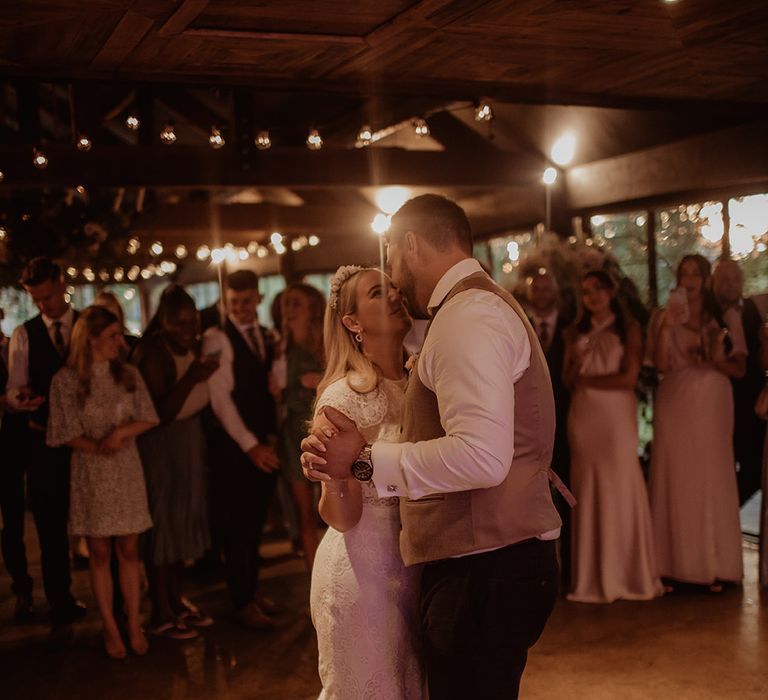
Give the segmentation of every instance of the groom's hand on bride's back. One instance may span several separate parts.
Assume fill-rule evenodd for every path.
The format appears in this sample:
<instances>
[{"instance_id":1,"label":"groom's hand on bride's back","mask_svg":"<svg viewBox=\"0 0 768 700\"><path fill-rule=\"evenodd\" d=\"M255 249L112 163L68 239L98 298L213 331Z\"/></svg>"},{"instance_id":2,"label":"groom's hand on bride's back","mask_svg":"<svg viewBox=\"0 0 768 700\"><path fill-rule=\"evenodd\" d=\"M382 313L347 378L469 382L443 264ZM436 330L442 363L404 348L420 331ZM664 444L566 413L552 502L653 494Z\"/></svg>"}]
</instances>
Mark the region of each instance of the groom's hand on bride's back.
<instances>
[{"instance_id":1,"label":"groom's hand on bride's back","mask_svg":"<svg viewBox=\"0 0 768 700\"><path fill-rule=\"evenodd\" d=\"M332 407L325 407L321 410L327 421L324 426L316 423L310 435L302 441L301 447L305 455L302 460L304 467L306 462L312 462L311 466L315 470L326 474L335 479L342 479L349 478L351 465L357 458L361 450L365 444L365 440L357 428L356 424L345 415ZM309 459L312 455L316 459Z\"/></svg>"}]
</instances>

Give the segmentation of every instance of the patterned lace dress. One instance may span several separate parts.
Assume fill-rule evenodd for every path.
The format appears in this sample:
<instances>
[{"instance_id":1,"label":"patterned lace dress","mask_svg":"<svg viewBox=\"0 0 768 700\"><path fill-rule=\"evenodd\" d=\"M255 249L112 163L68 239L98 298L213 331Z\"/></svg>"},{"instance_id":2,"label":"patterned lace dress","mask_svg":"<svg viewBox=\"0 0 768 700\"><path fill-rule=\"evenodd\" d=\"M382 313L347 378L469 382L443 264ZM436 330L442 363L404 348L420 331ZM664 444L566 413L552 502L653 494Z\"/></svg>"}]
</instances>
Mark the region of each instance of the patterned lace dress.
<instances>
[{"instance_id":1,"label":"patterned lace dress","mask_svg":"<svg viewBox=\"0 0 768 700\"><path fill-rule=\"evenodd\" d=\"M317 632L319 655L319 674L323 685L320 700L386 699L405 700L423 697L421 669L414 642L417 625L419 567L404 567L399 550L400 519L397 498L378 499L374 486L363 484L363 507L361 520L344 534L329 527L319 547L312 574L311 601L312 618ZM329 386L322 395L317 405L337 408L355 422L367 441L398 441L405 383L382 379L378 388L367 394L356 393L343 378Z\"/></svg>"}]
</instances>

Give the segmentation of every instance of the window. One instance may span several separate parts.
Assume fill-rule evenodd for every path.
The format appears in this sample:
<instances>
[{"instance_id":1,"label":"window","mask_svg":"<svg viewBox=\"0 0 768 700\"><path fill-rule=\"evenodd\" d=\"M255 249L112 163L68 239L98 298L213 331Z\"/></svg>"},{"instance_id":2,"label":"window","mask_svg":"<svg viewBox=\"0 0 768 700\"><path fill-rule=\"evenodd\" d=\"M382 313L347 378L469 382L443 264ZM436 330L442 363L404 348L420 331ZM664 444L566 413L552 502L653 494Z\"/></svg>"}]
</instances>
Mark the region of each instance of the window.
<instances>
[{"instance_id":1,"label":"window","mask_svg":"<svg viewBox=\"0 0 768 700\"><path fill-rule=\"evenodd\" d=\"M745 296L763 293L768 290L768 193L730 199L728 204L730 217L729 236L731 256L740 261L745 275Z\"/></svg>"},{"instance_id":2,"label":"window","mask_svg":"<svg viewBox=\"0 0 768 700\"><path fill-rule=\"evenodd\" d=\"M496 282L506 289L512 290L518 282L518 264L520 260L533 253L536 247L535 238L531 231L506 234L507 235L487 240L487 256L479 261L486 265L491 275Z\"/></svg>"}]
</instances>

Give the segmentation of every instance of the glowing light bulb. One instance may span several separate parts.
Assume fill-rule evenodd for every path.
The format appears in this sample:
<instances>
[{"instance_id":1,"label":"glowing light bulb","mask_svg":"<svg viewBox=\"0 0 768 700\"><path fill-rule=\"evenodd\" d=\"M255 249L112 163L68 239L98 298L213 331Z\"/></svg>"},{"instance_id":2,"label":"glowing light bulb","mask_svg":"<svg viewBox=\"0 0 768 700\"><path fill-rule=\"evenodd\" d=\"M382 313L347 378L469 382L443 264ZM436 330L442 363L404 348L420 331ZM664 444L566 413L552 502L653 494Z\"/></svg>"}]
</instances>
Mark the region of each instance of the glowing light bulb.
<instances>
[{"instance_id":1,"label":"glowing light bulb","mask_svg":"<svg viewBox=\"0 0 768 700\"><path fill-rule=\"evenodd\" d=\"M574 158L576 146L576 135L570 132L567 132L559 137L552 146L551 153L552 160L559 165L564 166L570 163Z\"/></svg>"},{"instance_id":2,"label":"glowing light bulb","mask_svg":"<svg viewBox=\"0 0 768 700\"><path fill-rule=\"evenodd\" d=\"M162 254L164 249L162 243L158 241L156 241L151 245L150 249L151 255L158 256Z\"/></svg>"},{"instance_id":3,"label":"glowing light bulb","mask_svg":"<svg viewBox=\"0 0 768 700\"><path fill-rule=\"evenodd\" d=\"M357 139L358 143L364 146L368 145L372 142L373 134L371 127L368 125L364 125L360 130L358 134Z\"/></svg>"},{"instance_id":4,"label":"glowing light bulb","mask_svg":"<svg viewBox=\"0 0 768 700\"><path fill-rule=\"evenodd\" d=\"M519 245L516 241L511 241L507 244L507 248L508 256L510 261L514 262L518 261L520 256Z\"/></svg>"},{"instance_id":5,"label":"glowing light bulb","mask_svg":"<svg viewBox=\"0 0 768 700\"><path fill-rule=\"evenodd\" d=\"M4 181L5 177L5 173L1 170L0 171L0 183L2 183Z\"/></svg>"},{"instance_id":6,"label":"glowing light bulb","mask_svg":"<svg viewBox=\"0 0 768 700\"><path fill-rule=\"evenodd\" d=\"M91 282L95 281L96 276L92 269L90 267L86 267L83 271L83 275L85 279L89 282Z\"/></svg>"},{"instance_id":7,"label":"glowing light bulb","mask_svg":"<svg viewBox=\"0 0 768 700\"><path fill-rule=\"evenodd\" d=\"M317 235L313 235L309 237L308 241L309 245L313 247L318 245L320 243L320 239Z\"/></svg>"},{"instance_id":8,"label":"glowing light bulb","mask_svg":"<svg viewBox=\"0 0 768 700\"><path fill-rule=\"evenodd\" d=\"M260 246L257 252L257 256L260 258L264 258L268 256L269 252L268 248L264 246Z\"/></svg>"},{"instance_id":9,"label":"glowing light bulb","mask_svg":"<svg viewBox=\"0 0 768 700\"><path fill-rule=\"evenodd\" d=\"M124 269L121 267L116 267L113 273L113 277L116 282L121 282L124 278Z\"/></svg>"},{"instance_id":10,"label":"glowing light bulb","mask_svg":"<svg viewBox=\"0 0 768 700\"><path fill-rule=\"evenodd\" d=\"M126 127L131 130L138 130L140 126L140 120L135 114L131 114L127 116L125 123Z\"/></svg>"},{"instance_id":11,"label":"glowing light bulb","mask_svg":"<svg viewBox=\"0 0 768 700\"><path fill-rule=\"evenodd\" d=\"M306 141L307 147L311 150L317 150L321 149L323 145L323 141L318 130L312 127L309 132Z\"/></svg>"},{"instance_id":12,"label":"glowing light bulb","mask_svg":"<svg viewBox=\"0 0 768 700\"><path fill-rule=\"evenodd\" d=\"M110 274L108 270L106 269L101 269L98 274L99 279L103 282L108 282L110 278Z\"/></svg>"},{"instance_id":13,"label":"glowing light bulb","mask_svg":"<svg viewBox=\"0 0 768 700\"><path fill-rule=\"evenodd\" d=\"M175 262L171 261L164 261L159 265L162 271L167 274L173 274L177 270L177 266Z\"/></svg>"},{"instance_id":14,"label":"glowing light bulb","mask_svg":"<svg viewBox=\"0 0 768 700\"><path fill-rule=\"evenodd\" d=\"M71 266L69 267L68 267L66 271L68 276L73 279L77 277L78 273L77 269L75 267Z\"/></svg>"},{"instance_id":15,"label":"glowing light bulb","mask_svg":"<svg viewBox=\"0 0 768 700\"><path fill-rule=\"evenodd\" d=\"M126 248L127 252L131 255L133 255L137 253L140 247L140 241L137 237L132 237L128 242Z\"/></svg>"},{"instance_id":16,"label":"glowing light bulb","mask_svg":"<svg viewBox=\"0 0 768 700\"><path fill-rule=\"evenodd\" d=\"M164 127L160 133L160 138L161 142L165 145L173 145L177 141L177 137L173 123L167 122Z\"/></svg>"},{"instance_id":17,"label":"glowing light bulb","mask_svg":"<svg viewBox=\"0 0 768 700\"><path fill-rule=\"evenodd\" d=\"M262 150L266 150L270 148L272 144L269 132L268 130L261 130L257 135L255 140L255 144L258 149Z\"/></svg>"},{"instance_id":18,"label":"glowing light bulb","mask_svg":"<svg viewBox=\"0 0 768 700\"><path fill-rule=\"evenodd\" d=\"M380 210L386 214L394 214L411 196L412 192L409 188L400 186L390 186L379 189L376 193L375 200Z\"/></svg>"},{"instance_id":19,"label":"glowing light bulb","mask_svg":"<svg viewBox=\"0 0 768 700\"><path fill-rule=\"evenodd\" d=\"M84 134L81 134L78 139L76 146L78 151L83 152L87 152L91 150L92 146L92 142L88 136Z\"/></svg>"},{"instance_id":20,"label":"glowing light bulb","mask_svg":"<svg viewBox=\"0 0 768 700\"><path fill-rule=\"evenodd\" d=\"M216 126L212 126L209 137L209 143L211 147L217 150L223 147L226 143L226 142L221 132Z\"/></svg>"},{"instance_id":21,"label":"glowing light bulb","mask_svg":"<svg viewBox=\"0 0 768 700\"><path fill-rule=\"evenodd\" d=\"M606 221L605 217L601 215L593 215L590 220L592 226L596 226L598 227L604 225Z\"/></svg>"},{"instance_id":22,"label":"glowing light bulb","mask_svg":"<svg viewBox=\"0 0 768 700\"><path fill-rule=\"evenodd\" d=\"M550 166L546 168L543 174L542 181L544 184L549 185L553 184L557 179L558 174L555 168Z\"/></svg>"},{"instance_id":23,"label":"glowing light bulb","mask_svg":"<svg viewBox=\"0 0 768 700\"><path fill-rule=\"evenodd\" d=\"M135 265L127 271L127 276L130 281L135 281L139 277L141 270L139 266Z\"/></svg>"},{"instance_id":24,"label":"glowing light bulb","mask_svg":"<svg viewBox=\"0 0 768 700\"><path fill-rule=\"evenodd\" d=\"M33 165L38 169L44 169L48 167L49 161L47 157L44 152L38 149L34 149L33 156Z\"/></svg>"},{"instance_id":25,"label":"glowing light bulb","mask_svg":"<svg viewBox=\"0 0 768 700\"><path fill-rule=\"evenodd\" d=\"M7 233L7 229L4 227L0 226L0 242L1 242L6 240L8 235Z\"/></svg>"},{"instance_id":26,"label":"glowing light bulb","mask_svg":"<svg viewBox=\"0 0 768 700\"><path fill-rule=\"evenodd\" d=\"M277 245L282 244L283 240L283 235L278 232L273 232L270 237L270 240L272 244L276 246Z\"/></svg>"},{"instance_id":27,"label":"glowing light bulb","mask_svg":"<svg viewBox=\"0 0 768 700\"><path fill-rule=\"evenodd\" d=\"M183 259L187 257L188 251L186 247L182 244L177 246L175 250L175 256L179 259Z\"/></svg>"},{"instance_id":28,"label":"glowing light bulb","mask_svg":"<svg viewBox=\"0 0 768 700\"><path fill-rule=\"evenodd\" d=\"M214 248L210 254L211 259L214 264L219 264L223 262L226 257L225 249L220 248Z\"/></svg>"},{"instance_id":29,"label":"glowing light bulb","mask_svg":"<svg viewBox=\"0 0 768 700\"><path fill-rule=\"evenodd\" d=\"M390 228L390 216L381 212L376 214L371 223L372 230L378 235L383 235Z\"/></svg>"},{"instance_id":30,"label":"glowing light bulb","mask_svg":"<svg viewBox=\"0 0 768 700\"><path fill-rule=\"evenodd\" d=\"M145 268L141 270L141 277L146 280L150 279L152 277L153 273L151 269L149 268Z\"/></svg>"},{"instance_id":31,"label":"glowing light bulb","mask_svg":"<svg viewBox=\"0 0 768 700\"><path fill-rule=\"evenodd\" d=\"M244 261L248 260L249 256L249 252L248 251L245 247L240 247L237 252L237 256L240 261Z\"/></svg>"},{"instance_id":32,"label":"glowing light bulb","mask_svg":"<svg viewBox=\"0 0 768 700\"><path fill-rule=\"evenodd\" d=\"M207 259L211 256L211 252L210 248L206 245L202 245L197 249L196 254L196 258L201 261L203 261Z\"/></svg>"}]
</instances>

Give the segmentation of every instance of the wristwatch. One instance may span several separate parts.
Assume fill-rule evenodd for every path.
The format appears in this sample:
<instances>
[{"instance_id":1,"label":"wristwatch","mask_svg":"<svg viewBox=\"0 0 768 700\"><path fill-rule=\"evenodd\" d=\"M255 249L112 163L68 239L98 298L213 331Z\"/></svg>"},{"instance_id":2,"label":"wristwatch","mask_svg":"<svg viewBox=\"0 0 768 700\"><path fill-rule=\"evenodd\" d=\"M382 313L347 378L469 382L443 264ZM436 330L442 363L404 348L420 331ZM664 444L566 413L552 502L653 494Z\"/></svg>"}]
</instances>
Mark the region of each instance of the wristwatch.
<instances>
[{"instance_id":1,"label":"wristwatch","mask_svg":"<svg viewBox=\"0 0 768 700\"><path fill-rule=\"evenodd\" d=\"M368 442L361 450L356 461L352 464L351 469L352 475L358 480L362 482L367 482L371 480L373 475L373 467L371 455L372 445Z\"/></svg>"}]
</instances>

